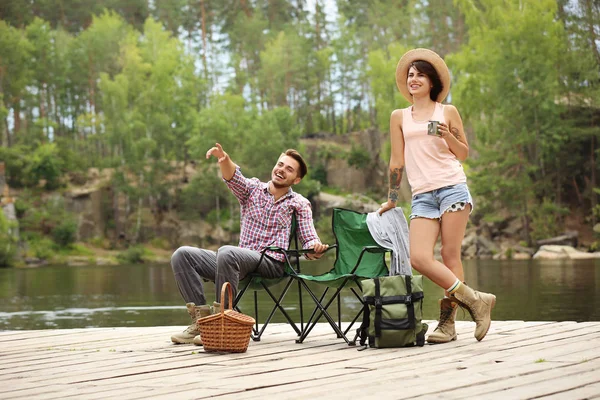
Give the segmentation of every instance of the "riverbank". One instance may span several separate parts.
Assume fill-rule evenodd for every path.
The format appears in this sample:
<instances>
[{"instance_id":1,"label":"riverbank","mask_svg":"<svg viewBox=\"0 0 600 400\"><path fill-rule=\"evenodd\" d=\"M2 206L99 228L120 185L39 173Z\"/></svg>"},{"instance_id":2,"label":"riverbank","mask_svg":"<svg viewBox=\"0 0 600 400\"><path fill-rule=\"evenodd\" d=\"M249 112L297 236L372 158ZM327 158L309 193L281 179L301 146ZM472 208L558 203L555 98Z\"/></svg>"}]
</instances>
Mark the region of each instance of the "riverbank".
<instances>
[{"instance_id":1,"label":"riverbank","mask_svg":"<svg viewBox=\"0 0 600 400\"><path fill-rule=\"evenodd\" d=\"M163 263L168 264L173 251L168 249L159 248L149 245L140 245L121 250L111 250L99 247L86 243L76 243L69 248L58 250L54 252L47 258L26 257L16 262L15 267L20 268L33 268L48 265L85 266L95 265L99 266L110 265L149 263Z\"/></svg>"},{"instance_id":2,"label":"riverbank","mask_svg":"<svg viewBox=\"0 0 600 400\"><path fill-rule=\"evenodd\" d=\"M15 268L34 268L47 265L86 266L124 265L149 263L169 265L171 256L174 250L145 246L138 246L125 250L108 250L83 243L76 243L71 250L62 250L45 259L30 257L24 258L15 264ZM531 259L544 260L569 260L600 259L600 252L591 252L584 249L577 249L571 246L547 245L542 246L536 251L516 245L514 249L504 244L505 251L482 256L464 256L465 249L463 244L463 260L484 260L488 259L499 260L527 260ZM441 261L440 251L441 247L438 241L434 250L434 257ZM216 250L218 245L207 246L211 249ZM466 247L467 252L473 246ZM466 242L472 240L467 237Z\"/></svg>"}]
</instances>

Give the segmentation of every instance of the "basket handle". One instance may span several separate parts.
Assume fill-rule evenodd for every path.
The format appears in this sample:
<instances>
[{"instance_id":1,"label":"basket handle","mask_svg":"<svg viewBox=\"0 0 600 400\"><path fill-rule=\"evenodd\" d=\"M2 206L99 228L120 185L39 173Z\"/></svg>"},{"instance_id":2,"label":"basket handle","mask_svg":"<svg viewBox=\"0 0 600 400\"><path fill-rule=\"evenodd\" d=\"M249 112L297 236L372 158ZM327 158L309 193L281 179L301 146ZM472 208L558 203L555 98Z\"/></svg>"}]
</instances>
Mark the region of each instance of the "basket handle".
<instances>
[{"instance_id":1,"label":"basket handle","mask_svg":"<svg viewBox=\"0 0 600 400\"><path fill-rule=\"evenodd\" d=\"M228 295L229 305L228 309L232 309L232 301L233 293L231 285L229 282L225 282L222 286L221 292L220 303L220 310L221 314L224 314L225 309L224 308L224 303L225 291L228 290Z\"/></svg>"}]
</instances>

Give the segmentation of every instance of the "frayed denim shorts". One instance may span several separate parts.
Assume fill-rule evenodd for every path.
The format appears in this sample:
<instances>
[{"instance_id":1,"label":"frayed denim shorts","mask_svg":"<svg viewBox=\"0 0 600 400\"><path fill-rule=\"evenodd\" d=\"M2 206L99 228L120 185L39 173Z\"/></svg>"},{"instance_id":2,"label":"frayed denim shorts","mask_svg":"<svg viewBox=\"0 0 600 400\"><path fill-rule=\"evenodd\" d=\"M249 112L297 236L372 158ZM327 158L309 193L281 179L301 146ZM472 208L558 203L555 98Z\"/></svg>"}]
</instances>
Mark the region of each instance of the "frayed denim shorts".
<instances>
[{"instance_id":1,"label":"frayed denim shorts","mask_svg":"<svg viewBox=\"0 0 600 400\"><path fill-rule=\"evenodd\" d=\"M442 215L447 212L454 212L464 210L469 204L471 207L470 213L473 211L473 201L466 182L458 184L444 187L427 192L418 194L412 197L412 203L410 219L418 218L441 219Z\"/></svg>"}]
</instances>

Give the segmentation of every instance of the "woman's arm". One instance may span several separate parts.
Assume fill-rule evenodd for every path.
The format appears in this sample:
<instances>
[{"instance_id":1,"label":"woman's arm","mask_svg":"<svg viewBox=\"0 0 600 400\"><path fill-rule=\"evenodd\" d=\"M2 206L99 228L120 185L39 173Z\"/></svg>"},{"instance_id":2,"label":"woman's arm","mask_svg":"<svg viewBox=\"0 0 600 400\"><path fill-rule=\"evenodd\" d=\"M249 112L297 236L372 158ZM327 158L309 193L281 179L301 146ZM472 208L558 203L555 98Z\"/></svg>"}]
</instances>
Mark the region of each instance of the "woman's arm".
<instances>
[{"instance_id":1,"label":"woman's arm","mask_svg":"<svg viewBox=\"0 0 600 400\"><path fill-rule=\"evenodd\" d=\"M405 164L404 155L404 141L402 129L402 110L394 110L391 115L390 120L390 128L391 154L389 166L389 181L388 198L387 202L382 204L380 210L379 209L380 214L395 207L399 197L400 185Z\"/></svg>"},{"instance_id":2,"label":"woman's arm","mask_svg":"<svg viewBox=\"0 0 600 400\"><path fill-rule=\"evenodd\" d=\"M448 145L451 152L456 156L458 160L463 161L468 157L469 152L469 148L466 136L464 130L463 123L459 113L455 106L449 105L444 106L444 117L448 124L441 123L438 127L438 132Z\"/></svg>"}]
</instances>

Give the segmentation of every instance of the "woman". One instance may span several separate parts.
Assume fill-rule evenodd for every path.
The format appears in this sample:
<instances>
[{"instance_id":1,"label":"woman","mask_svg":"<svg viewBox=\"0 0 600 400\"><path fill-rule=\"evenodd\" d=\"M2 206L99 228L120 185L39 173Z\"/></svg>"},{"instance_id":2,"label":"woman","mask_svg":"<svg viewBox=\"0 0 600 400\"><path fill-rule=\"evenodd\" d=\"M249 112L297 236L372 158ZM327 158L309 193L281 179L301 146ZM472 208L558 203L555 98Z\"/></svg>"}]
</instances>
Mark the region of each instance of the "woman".
<instances>
[{"instance_id":1,"label":"woman","mask_svg":"<svg viewBox=\"0 0 600 400\"><path fill-rule=\"evenodd\" d=\"M441 104L449 92L450 78L448 69L442 58L433 51L425 49L414 49L403 55L398 64L396 72L396 82L401 93L412 104L409 108L393 110L390 122L391 152L388 201L381 206L380 214L396 207L404 166L412 192L412 211L410 217L410 256L412 267L444 289L446 296L440 302L440 319L436 330L426 338L429 343L446 343L457 339L454 323L457 304L467 309L476 323L475 338L480 341L485 337L491 322L491 312L496 300L495 295L472 290L464 282L464 274L461 259L461 246L473 202L466 183L466 176L460 163L467 158L469 149L461 118L455 106ZM440 233L442 242L441 253L443 264L433 258L434 246Z\"/></svg>"}]
</instances>

